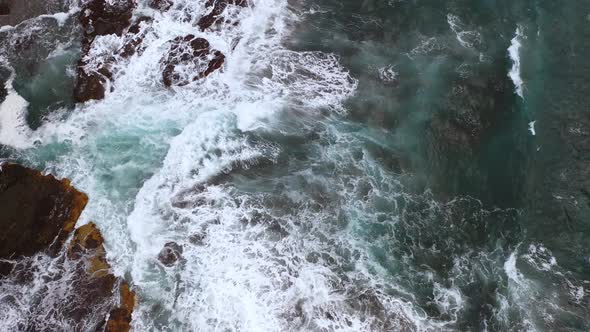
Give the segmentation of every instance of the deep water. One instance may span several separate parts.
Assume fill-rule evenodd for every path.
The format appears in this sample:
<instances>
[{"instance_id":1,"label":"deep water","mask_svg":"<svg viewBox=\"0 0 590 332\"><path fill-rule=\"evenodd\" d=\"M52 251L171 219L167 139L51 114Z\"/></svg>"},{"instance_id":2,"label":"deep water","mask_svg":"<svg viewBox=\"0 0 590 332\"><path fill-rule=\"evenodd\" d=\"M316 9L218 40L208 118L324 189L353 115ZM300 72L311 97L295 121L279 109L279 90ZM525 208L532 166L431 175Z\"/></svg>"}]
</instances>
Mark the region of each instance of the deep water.
<instances>
[{"instance_id":1,"label":"deep water","mask_svg":"<svg viewBox=\"0 0 590 332\"><path fill-rule=\"evenodd\" d=\"M118 62L113 87L104 100L74 105L71 93L80 35L73 16L61 24L48 17L29 20L11 30L0 30L0 78L9 85L0 92L0 156L70 179L91 198L81 222L94 221L102 229L114 271L134 284L141 299L132 323L137 331L342 331L590 331L590 90L590 1L560 1L308 0L302 1L254 0L254 6L231 16L241 23L199 33L182 12L203 13L202 3L179 0L169 13L155 13L140 0L139 11L154 18L153 31L146 35L146 52ZM160 58L166 53L169 39L195 32L227 55L224 69L199 82L168 89L161 84ZM8 329L23 325L33 301L16 305L0 299L0 325ZM184 247L182 262L170 268L158 262L158 252L171 240ZM105 36L95 46L97 55L118 45L116 39ZM3 278L0 292L16 293L27 287ZM13 107L23 98L28 107ZM43 282L40 274L31 283Z\"/></svg>"}]
</instances>

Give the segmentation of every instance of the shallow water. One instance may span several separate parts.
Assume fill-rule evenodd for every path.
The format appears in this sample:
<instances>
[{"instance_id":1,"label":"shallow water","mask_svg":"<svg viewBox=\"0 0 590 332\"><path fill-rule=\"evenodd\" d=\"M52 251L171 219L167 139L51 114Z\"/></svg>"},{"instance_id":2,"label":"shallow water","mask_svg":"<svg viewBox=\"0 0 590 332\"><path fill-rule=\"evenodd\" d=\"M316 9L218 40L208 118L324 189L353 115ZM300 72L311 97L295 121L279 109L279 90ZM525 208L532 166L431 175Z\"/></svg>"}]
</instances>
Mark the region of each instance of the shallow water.
<instances>
[{"instance_id":1,"label":"shallow water","mask_svg":"<svg viewBox=\"0 0 590 332\"><path fill-rule=\"evenodd\" d=\"M73 105L70 93L79 35L72 16L64 22L43 16L2 32L2 79L9 83L0 114L1 155L69 179L91 198L80 223L94 221L104 234L111 264L117 273L133 282L141 300L132 320L136 331L308 331L440 331L582 331L590 328L588 294L590 263L586 179L587 94L586 89L590 5L583 2L509 1L309 1L255 0L252 7L234 11L236 24L201 33L184 17L189 11L197 21L204 9L201 3L179 0L168 13L156 13L141 2L135 13L154 17L152 29L145 37L146 52L118 62L112 91L102 101ZM224 68L201 81L169 89L162 86L159 61L168 51L168 40L190 33L206 38L227 56ZM18 304L0 300L0 324L9 331L28 319L34 300ZM165 267L156 259L163 246L171 240L183 246L183 259L173 267ZM107 54L121 45L117 38L103 35L94 45L93 54ZM3 279L2 293L22 294L22 286ZM18 53L20 38L32 38L27 53ZM535 132L527 130L535 120Z\"/></svg>"}]
</instances>

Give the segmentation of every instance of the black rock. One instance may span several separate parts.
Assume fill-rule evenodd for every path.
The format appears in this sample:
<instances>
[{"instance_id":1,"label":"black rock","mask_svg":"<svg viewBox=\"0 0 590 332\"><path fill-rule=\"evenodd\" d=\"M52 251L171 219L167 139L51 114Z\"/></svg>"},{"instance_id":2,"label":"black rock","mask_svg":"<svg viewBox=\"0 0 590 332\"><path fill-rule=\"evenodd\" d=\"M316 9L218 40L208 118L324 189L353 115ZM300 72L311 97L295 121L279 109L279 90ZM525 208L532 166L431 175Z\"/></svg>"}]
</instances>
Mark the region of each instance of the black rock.
<instances>
[{"instance_id":1,"label":"black rock","mask_svg":"<svg viewBox=\"0 0 590 332\"><path fill-rule=\"evenodd\" d=\"M158 255L158 260L164 265L168 267L174 266L178 261L182 259L183 247L175 242L167 242L164 246Z\"/></svg>"}]
</instances>

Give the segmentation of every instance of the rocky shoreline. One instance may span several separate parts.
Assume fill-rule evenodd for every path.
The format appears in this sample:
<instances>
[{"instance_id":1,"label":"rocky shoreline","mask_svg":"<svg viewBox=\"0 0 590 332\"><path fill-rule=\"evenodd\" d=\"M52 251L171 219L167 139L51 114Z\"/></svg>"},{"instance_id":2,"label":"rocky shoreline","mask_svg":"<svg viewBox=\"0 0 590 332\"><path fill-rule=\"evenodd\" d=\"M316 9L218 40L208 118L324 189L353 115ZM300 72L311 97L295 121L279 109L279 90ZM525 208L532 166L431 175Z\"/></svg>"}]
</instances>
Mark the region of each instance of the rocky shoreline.
<instances>
[{"instance_id":1,"label":"rocky shoreline","mask_svg":"<svg viewBox=\"0 0 590 332\"><path fill-rule=\"evenodd\" d=\"M0 216L0 224L3 230L0 245L0 283L3 288L17 289L21 287L37 288L39 281L32 275L37 268L36 262L45 259L52 261L51 268L58 271L49 278L42 279L45 284L35 295L40 297L56 295L51 293L57 285L66 296L60 297L59 303L54 303L59 309L59 320L73 322L75 327L81 324L87 329L122 332L130 330L131 317L136 301L135 293L126 281L114 275L106 258L106 251L103 245L104 239L95 224L89 223L74 229L77 221L88 200L87 196L73 187L67 179L59 180L51 175L44 175L37 171L17 164L5 163L0 166L0 208L3 212ZM25 322L17 327L23 330L46 330L39 317L26 317ZM23 315L37 316L37 312L49 309L33 307L22 310ZM9 292L4 293L3 301L9 301L14 296ZM37 305L44 306L42 301Z\"/></svg>"}]
</instances>

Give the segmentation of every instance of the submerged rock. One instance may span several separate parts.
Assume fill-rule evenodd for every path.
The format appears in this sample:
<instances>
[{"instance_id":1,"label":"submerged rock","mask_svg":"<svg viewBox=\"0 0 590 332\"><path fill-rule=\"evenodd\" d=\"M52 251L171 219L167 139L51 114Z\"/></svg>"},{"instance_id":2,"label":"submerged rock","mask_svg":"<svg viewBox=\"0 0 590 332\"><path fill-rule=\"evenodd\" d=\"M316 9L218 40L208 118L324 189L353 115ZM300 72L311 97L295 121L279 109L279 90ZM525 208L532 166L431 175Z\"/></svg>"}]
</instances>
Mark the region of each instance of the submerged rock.
<instances>
[{"instance_id":1,"label":"submerged rock","mask_svg":"<svg viewBox=\"0 0 590 332\"><path fill-rule=\"evenodd\" d=\"M204 78L222 66L226 57L219 51L210 48L209 42L203 38L198 38L191 34L182 37L178 37L172 40L170 50L167 57L165 57L160 61L163 68L163 81L165 86L169 86L173 85L182 86L198 79ZM176 70L176 66L182 66L182 71ZM192 70L187 70L187 67L193 70L191 75L186 73Z\"/></svg>"},{"instance_id":2,"label":"submerged rock","mask_svg":"<svg viewBox=\"0 0 590 332\"><path fill-rule=\"evenodd\" d=\"M125 39L124 45L118 52L122 57L127 58L137 53L141 54L145 48L143 41L145 37L145 27L147 24L152 22L152 18L143 16L145 17L140 17L127 29L127 33L125 35Z\"/></svg>"},{"instance_id":3,"label":"submerged rock","mask_svg":"<svg viewBox=\"0 0 590 332\"><path fill-rule=\"evenodd\" d=\"M151 0L148 5L150 8L155 9L162 11L166 11L170 9L172 7L173 3L173 1L171 0Z\"/></svg>"},{"instance_id":4,"label":"submerged rock","mask_svg":"<svg viewBox=\"0 0 590 332\"><path fill-rule=\"evenodd\" d=\"M109 313L109 318L104 332L120 332L129 331L132 315L136 302L136 297L135 292L132 291L126 282L122 282L119 288L120 289L119 300L120 304Z\"/></svg>"},{"instance_id":5,"label":"submerged rock","mask_svg":"<svg viewBox=\"0 0 590 332\"><path fill-rule=\"evenodd\" d=\"M158 260L164 265L168 267L174 266L178 261L182 259L183 247L175 242L169 242L164 245L158 256Z\"/></svg>"}]
</instances>

